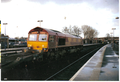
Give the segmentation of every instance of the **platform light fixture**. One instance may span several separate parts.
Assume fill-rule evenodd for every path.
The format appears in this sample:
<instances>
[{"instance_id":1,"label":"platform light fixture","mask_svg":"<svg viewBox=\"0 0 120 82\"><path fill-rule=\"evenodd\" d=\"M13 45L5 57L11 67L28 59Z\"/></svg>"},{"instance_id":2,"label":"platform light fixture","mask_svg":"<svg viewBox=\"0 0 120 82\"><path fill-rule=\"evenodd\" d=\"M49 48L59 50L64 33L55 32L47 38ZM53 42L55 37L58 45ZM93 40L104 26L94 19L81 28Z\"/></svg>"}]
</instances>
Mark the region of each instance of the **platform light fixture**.
<instances>
[{"instance_id":1,"label":"platform light fixture","mask_svg":"<svg viewBox=\"0 0 120 82\"><path fill-rule=\"evenodd\" d=\"M113 32L113 48L114 46L114 30L116 30L116 28L112 28Z\"/></svg>"},{"instance_id":2,"label":"platform light fixture","mask_svg":"<svg viewBox=\"0 0 120 82\"><path fill-rule=\"evenodd\" d=\"M5 24L5 36L6 34L6 25L9 23L3 23L4 26Z\"/></svg>"},{"instance_id":3,"label":"platform light fixture","mask_svg":"<svg viewBox=\"0 0 120 82\"><path fill-rule=\"evenodd\" d=\"M6 51L7 44L7 40L5 40L4 47ZM5 37L6 35L6 25L9 23L3 23L4 26L5 24Z\"/></svg>"},{"instance_id":4,"label":"platform light fixture","mask_svg":"<svg viewBox=\"0 0 120 82\"><path fill-rule=\"evenodd\" d=\"M119 19L119 17L114 18L117 19Z\"/></svg>"},{"instance_id":5,"label":"platform light fixture","mask_svg":"<svg viewBox=\"0 0 120 82\"><path fill-rule=\"evenodd\" d=\"M114 36L114 30L116 30L116 28L112 28L113 32L113 38Z\"/></svg>"},{"instance_id":6,"label":"platform light fixture","mask_svg":"<svg viewBox=\"0 0 120 82\"><path fill-rule=\"evenodd\" d=\"M43 20L39 20L36 22L40 22L40 26L41 26L41 22L43 22Z\"/></svg>"}]
</instances>

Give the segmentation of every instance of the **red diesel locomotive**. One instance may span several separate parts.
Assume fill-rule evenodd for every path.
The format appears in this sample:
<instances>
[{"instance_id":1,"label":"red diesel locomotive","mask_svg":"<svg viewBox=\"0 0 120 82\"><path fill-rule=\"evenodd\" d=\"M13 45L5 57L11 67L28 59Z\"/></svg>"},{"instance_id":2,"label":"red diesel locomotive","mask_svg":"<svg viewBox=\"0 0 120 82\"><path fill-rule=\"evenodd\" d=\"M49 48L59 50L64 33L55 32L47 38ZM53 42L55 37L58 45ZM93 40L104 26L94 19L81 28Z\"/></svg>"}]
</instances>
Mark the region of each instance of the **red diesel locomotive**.
<instances>
[{"instance_id":1,"label":"red diesel locomotive","mask_svg":"<svg viewBox=\"0 0 120 82\"><path fill-rule=\"evenodd\" d=\"M27 46L29 50L33 51L32 52L36 51L42 54L40 56L44 57L42 55L43 52L48 52L47 55L48 56L57 56L66 52L66 50L69 50L71 52L75 52L73 51L79 50L81 49L83 45L83 41L81 37L73 36L75 35L65 34L55 30L38 27L34 27L36 28L31 29L28 34ZM54 54L54 50L55 52L57 49L58 53L59 54Z\"/></svg>"}]
</instances>

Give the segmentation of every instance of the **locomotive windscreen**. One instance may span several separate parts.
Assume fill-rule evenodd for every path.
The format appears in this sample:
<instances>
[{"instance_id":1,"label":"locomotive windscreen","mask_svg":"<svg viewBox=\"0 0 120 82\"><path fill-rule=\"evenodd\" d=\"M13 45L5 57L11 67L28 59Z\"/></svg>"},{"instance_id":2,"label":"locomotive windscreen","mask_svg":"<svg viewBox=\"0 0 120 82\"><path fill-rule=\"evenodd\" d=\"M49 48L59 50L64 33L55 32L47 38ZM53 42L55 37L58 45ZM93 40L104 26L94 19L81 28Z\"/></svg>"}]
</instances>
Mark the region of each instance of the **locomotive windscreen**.
<instances>
[{"instance_id":1,"label":"locomotive windscreen","mask_svg":"<svg viewBox=\"0 0 120 82\"><path fill-rule=\"evenodd\" d=\"M38 34L40 35L34 34L30 34L29 37L29 41L37 41L37 35L39 37L38 40L39 41L47 41L47 34Z\"/></svg>"},{"instance_id":2,"label":"locomotive windscreen","mask_svg":"<svg viewBox=\"0 0 120 82\"><path fill-rule=\"evenodd\" d=\"M29 37L29 41L36 41L37 39L37 34L30 34Z\"/></svg>"},{"instance_id":3,"label":"locomotive windscreen","mask_svg":"<svg viewBox=\"0 0 120 82\"><path fill-rule=\"evenodd\" d=\"M47 34L40 34L39 37L39 41L47 41Z\"/></svg>"}]
</instances>

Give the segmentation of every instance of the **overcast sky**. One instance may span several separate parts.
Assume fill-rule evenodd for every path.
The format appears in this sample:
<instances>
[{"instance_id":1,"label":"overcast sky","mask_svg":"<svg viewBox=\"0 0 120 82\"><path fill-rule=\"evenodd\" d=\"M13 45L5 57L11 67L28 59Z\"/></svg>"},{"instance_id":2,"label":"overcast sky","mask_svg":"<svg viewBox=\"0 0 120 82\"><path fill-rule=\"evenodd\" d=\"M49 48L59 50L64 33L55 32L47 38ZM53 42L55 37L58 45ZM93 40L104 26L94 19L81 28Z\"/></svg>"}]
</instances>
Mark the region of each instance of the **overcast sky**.
<instances>
[{"instance_id":1,"label":"overcast sky","mask_svg":"<svg viewBox=\"0 0 120 82\"><path fill-rule=\"evenodd\" d=\"M116 30L114 32L114 36L119 36L119 19L115 19L115 17L119 17L119 0L1 0L1 14L0 12L1 27L2 27L1 31L4 35L5 31L5 26L1 23L8 23L8 25L6 25L6 34L10 36L11 37L23 37L21 36L27 37L29 30L37 26L39 26L39 22L38 24L37 20L43 20L42 24L41 22L41 27L62 31L63 27L67 26L68 28L70 24L72 26L74 26L75 25L79 27L80 27L83 25L88 25L96 29L99 33L98 37L105 37L107 33L109 33L113 32L112 29L112 28L116 28ZM63 18L66 17L66 20ZM84 36L82 35L81 35L82 37Z\"/></svg>"}]
</instances>

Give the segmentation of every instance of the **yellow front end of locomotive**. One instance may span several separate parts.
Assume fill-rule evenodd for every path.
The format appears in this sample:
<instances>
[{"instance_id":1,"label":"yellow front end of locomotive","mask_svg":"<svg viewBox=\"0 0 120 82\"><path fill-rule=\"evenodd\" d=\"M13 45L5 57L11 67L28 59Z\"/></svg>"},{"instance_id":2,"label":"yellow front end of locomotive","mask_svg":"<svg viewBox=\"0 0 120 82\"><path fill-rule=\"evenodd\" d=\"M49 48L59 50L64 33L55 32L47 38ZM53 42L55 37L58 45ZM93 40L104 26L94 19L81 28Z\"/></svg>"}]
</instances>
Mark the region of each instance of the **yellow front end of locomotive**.
<instances>
[{"instance_id":1,"label":"yellow front end of locomotive","mask_svg":"<svg viewBox=\"0 0 120 82\"><path fill-rule=\"evenodd\" d=\"M40 52L42 51L46 52L48 49L48 36L46 32L41 32L39 33L35 31L35 32L30 33L28 36L27 45L28 49L33 51L36 50Z\"/></svg>"},{"instance_id":2,"label":"yellow front end of locomotive","mask_svg":"<svg viewBox=\"0 0 120 82\"><path fill-rule=\"evenodd\" d=\"M27 41L27 47L30 49L34 50L38 50L40 53L43 49L45 53L48 49L48 42L44 42L36 41Z\"/></svg>"}]
</instances>

